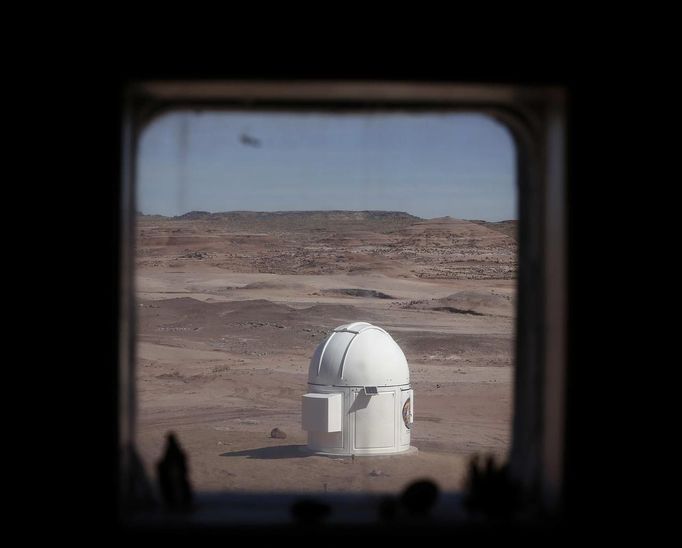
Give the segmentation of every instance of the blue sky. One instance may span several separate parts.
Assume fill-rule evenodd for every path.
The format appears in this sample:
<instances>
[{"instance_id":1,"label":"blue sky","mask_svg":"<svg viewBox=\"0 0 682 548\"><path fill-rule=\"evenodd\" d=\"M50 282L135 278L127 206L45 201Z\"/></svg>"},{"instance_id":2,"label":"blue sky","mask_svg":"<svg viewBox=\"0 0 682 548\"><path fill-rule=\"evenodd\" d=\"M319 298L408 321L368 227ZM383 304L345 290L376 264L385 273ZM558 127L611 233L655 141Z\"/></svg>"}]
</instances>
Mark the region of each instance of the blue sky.
<instances>
[{"instance_id":1,"label":"blue sky","mask_svg":"<svg viewBox=\"0 0 682 548\"><path fill-rule=\"evenodd\" d=\"M177 215L194 210L212 211L250 210L261 211L304 210L387 210L404 211L425 218L445 216L495 221L517 218L514 144L507 129L487 116L472 114L350 114L238 112L175 112L156 119L143 131L138 154L137 210L147 214ZM251 146L240 141L243 134L258 140L261 146Z\"/></svg>"}]
</instances>

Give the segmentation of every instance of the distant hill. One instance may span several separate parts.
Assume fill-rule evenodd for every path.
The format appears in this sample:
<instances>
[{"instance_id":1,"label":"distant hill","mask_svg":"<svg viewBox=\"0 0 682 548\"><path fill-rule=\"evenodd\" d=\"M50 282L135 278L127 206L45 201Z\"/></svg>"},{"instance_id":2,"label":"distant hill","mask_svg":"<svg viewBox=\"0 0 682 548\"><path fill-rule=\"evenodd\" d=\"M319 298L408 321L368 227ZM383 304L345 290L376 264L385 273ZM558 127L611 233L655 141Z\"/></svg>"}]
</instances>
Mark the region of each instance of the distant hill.
<instances>
[{"instance_id":1,"label":"distant hill","mask_svg":"<svg viewBox=\"0 0 682 548\"><path fill-rule=\"evenodd\" d=\"M171 217L175 220L254 220L260 221L302 218L310 220L325 219L336 221L394 220L398 219L416 221L422 219L404 212L373 210L358 211L336 210L314 210L310 211L281 211L269 212L247 211L232 211L222 212L192 211L179 216Z\"/></svg>"},{"instance_id":2,"label":"distant hill","mask_svg":"<svg viewBox=\"0 0 682 548\"><path fill-rule=\"evenodd\" d=\"M510 229L510 223L478 223L449 217L422 219L404 212L388 211L291 211L269 212L236 211L216 213L194 211L177 217L153 218L149 216L139 217L137 224L138 245L137 250L138 264L184 268L186 264L202 263L236 272L291 275L298 274L320 275L342 273L356 275L380 273L386 276L433 279L512 279L516 274L517 242L502 231ZM335 296L391 299L392 291L348 282L332 288ZM436 303L436 307L469 310L460 302L453 304Z\"/></svg>"},{"instance_id":3,"label":"distant hill","mask_svg":"<svg viewBox=\"0 0 682 548\"><path fill-rule=\"evenodd\" d=\"M512 238L516 241L518 241L518 220L508 220L493 222L478 220L472 220L469 222L475 223L504 234Z\"/></svg>"},{"instance_id":4,"label":"distant hill","mask_svg":"<svg viewBox=\"0 0 682 548\"><path fill-rule=\"evenodd\" d=\"M181 223L207 223L206 229L214 224L220 228L240 232L264 232L271 233L293 231L293 232L346 231L350 225L355 230L365 230L376 233L386 233L403 228L423 220L406 212L386 211L350 211L332 210L330 211L278 211L274 212L236 211L221 212L193 211L174 217L151 216L147 215L138 217L142 221Z\"/></svg>"},{"instance_id":5,"label":"distant hill","mask_svg":"<svg viewBox=\"0 0 682 548\"><path fill-rule=\"evenodd\" d=\"M461 222L462 220L446 217L426 219L400 211L366 210L359 211L345 210L278 211L268 212L238 210L222 212L192 211L178 216L146 215L138 212L139 218L150 221L193 221L220 222L238 229L288 229L319 230L330 225L344 226L349 222L376 228L382 225L383 231L399 228L422 222L433 223ZM495 222L479 220L469 220L467 221L506 235L517 241L518 220L507 220Z\"/></svg>"},{"instance_id":6,"label":"distant hill","mask_svg":"<svg viewBox=\"0 0 682 548\"><path fill-rule=\"evenodd\" d=\"M169 217L158 214L145 214L141 212L138 212L137 215L138 218L150 221L159 220L167 220L171 218Z\"/></svg>"}]
</instances>

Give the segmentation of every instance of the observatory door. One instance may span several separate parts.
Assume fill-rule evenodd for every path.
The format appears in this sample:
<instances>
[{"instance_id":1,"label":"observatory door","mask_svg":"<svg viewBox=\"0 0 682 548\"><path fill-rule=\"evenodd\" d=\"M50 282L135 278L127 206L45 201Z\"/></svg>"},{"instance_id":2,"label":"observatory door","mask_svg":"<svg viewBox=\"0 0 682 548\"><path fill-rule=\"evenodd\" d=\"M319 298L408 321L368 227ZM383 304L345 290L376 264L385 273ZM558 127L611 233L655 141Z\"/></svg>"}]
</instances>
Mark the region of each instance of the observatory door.
<instances>
[{"instance_id":1,"label":"observatory door","mask_svg":"<svg viewBox=\"0 0 682 548\"><path fill-rule=\"evenodd\" d=\"M381 392L371 395L367 395L360 389L354 389L354 401L351 409L354 417L353 442L354 449L364 450L368 452L384 450L394 448L396 444L396 435L395 420L397 401L395 390Z\"/></svg>"}]
</instances>

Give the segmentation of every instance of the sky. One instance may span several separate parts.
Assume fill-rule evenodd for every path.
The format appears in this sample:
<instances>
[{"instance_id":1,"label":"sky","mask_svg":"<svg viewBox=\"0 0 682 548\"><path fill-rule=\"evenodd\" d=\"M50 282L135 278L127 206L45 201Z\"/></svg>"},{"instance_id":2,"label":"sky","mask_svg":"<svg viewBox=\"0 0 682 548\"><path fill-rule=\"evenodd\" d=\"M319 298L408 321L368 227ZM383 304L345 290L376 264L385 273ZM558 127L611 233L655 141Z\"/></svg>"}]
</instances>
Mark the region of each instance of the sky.
<instances>
[{"instance_id":1,"label":"sky","mask_svg":"<svg viewBox=\"0 0 682 548\"><path fill-rule=\"evenodd\" d=\"M242 210L265 211L310 210L379 210L402 211L424 218L449 217L495 221L518 218L515 179L515 151L512 137L506 128L491 118L476 114L360 114L188 111L166 114L154 120L142 133L137 160L137 210L143 213L173 216L196 210L213 212Z\"/></svg>"}]
</instances>

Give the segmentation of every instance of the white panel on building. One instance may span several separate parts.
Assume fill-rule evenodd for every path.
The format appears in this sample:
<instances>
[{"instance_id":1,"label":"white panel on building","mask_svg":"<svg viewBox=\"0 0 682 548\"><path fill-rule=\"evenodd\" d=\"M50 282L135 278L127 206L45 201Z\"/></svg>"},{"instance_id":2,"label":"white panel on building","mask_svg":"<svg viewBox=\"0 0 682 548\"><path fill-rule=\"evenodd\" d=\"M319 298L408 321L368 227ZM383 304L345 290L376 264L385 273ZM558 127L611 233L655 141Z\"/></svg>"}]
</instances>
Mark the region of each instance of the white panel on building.
<instances>
[{"instance_id":1,"label":"white panel on building","mask_svg":"<svg viewBox=\"0 0 682 548\"><path fill-rule=\"evenodd\" d=\"M303 429L307 431L320 432L340 432L342 428L343 395L340 393L310 393L302 396L302 405Z\"/></svg>"},{"instance_id":2,"label":"white panel on building","mask_svg":"<svg viewBox=\"0 0 682 548\"><path fill-rule=\"evenodd\" d=\"M362 402L355 411L355 449L392 448L395 444L395 393L391 391L368 396L361 392L356 397L356 402Z\"/></svg>"}]
</instances>

